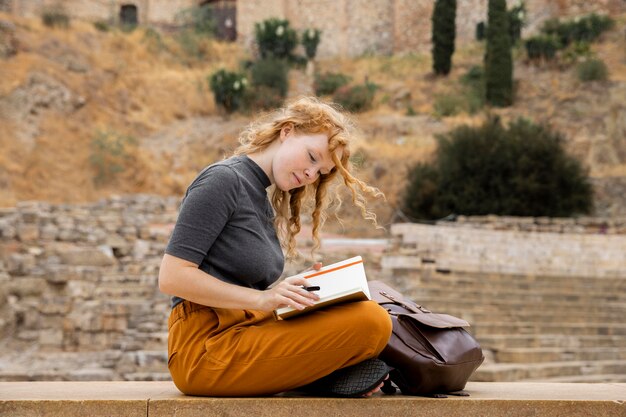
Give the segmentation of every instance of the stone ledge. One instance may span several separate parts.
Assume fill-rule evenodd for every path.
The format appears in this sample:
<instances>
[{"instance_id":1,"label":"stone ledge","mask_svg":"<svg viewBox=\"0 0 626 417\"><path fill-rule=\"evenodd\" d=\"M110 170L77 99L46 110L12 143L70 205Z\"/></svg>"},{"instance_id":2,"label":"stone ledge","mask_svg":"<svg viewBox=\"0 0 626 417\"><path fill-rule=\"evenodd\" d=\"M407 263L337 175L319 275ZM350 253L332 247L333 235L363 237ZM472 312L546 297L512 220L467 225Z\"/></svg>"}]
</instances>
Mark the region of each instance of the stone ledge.
<instances>
[{"instance_id":1,"label":"stone ledge","mask_svg":"<svg viewBox=\"0 0 626 417\"><path fill-rule=\"evenodd\" d=\"M222 398L190 397L182 395L171 382L0 382L0 416L25 417L72 417L76 416L139 417L160 417L169 416L186 417L223 415L236 416L301 417L327 415L358 416L420 415L425 417L520 416L566 416L570 417L600 415L607 417L623 417L626 413L626 383L579 384L571 383L491 383L469 382L466 389L472 396L437 399L396 395L388 396L380 394L370 399L342 399L284 396L253 398Z\"/></svg>"}]
</instances>

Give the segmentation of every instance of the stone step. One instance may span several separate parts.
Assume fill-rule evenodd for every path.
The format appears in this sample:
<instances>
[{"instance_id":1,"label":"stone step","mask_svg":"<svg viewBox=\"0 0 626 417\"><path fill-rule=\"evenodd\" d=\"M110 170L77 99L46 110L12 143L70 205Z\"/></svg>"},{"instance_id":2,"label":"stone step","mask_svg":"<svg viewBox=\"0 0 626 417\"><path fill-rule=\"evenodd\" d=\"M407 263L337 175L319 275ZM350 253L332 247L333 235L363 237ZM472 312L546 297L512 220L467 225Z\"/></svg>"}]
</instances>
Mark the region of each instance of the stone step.
<instances>
[{"instance_id":1,"label":"stone step","mask_svg":"<svg viewBox=\"0 0 626 417\"><path fill-rule=\"evenodd\" d=\"M609 336L595 335L591 336L551 335L484 335L477 338L483 348L498 350L517 348L563 348L567 349L582 348L617 348L626 349L626 336Z\"/></svg>"},{"instance_id":2,"label":"stone step","mask_svg":"<svg viewBox=\"0 0 626 417\"><path fill-rule=\"evenodd\" d=\"M534 288L550 287L559 288L600 288L604 287L625 290L626 284L622 276L609 277L597 276L590 277L584 276L551 276L498 273L466 273L455 271L447 273L436 272L436 266L430 269L419 268L407 269L394 269L390 275L400 279L405 282L417 285L430 282L451 287L470 283L482 286L495 285L505 285L513 287L519 286L523 288L530 285Z\"/></svg>"},{"instance_id":3,"label":"stone step","mask_svg":"<svg viewBox=\"0 0 626 417\"><path fill-rule=\"evenodd\" d=\"M599 276L582 277L565 275L561 276L550 276L532 275L481 273L439 272L434 265L434 269L409 269L399 271L405 281L422 284L431 283L446 285L452 287L460 285L474 285L485 286L489 284L526 288L588 288L609 287L618 289L626 287L622 276L611 277Z\"/></svg>"},{"instance_id":4,"label":"stone step","mask_svg":"<svg viewBox=\"0 0 626 417\"><path fill-rule=\"evenodd\" d=\"M564 383L626 383L626 373L621 374L606 374L588 375L566 376L555 377L540 379L531 379L525 381L529 382L541 382Z\"/></svg>"},{"instance_id":5,"label":"stone step","mask_svg":"<svg viewBox=\"0 0 626 417\"><path fill-rule=\"evenodd\" d=\"M446 313L454 316L461 317L471 323L479 323L492 321L496 318L499 322L508 323L522 322L543 323L560 323L564 322L575 323L585 323L589 321L599 322L616 323L622 322L626 312L601 312L589 313L583 310L568 313L552 312L548 313L535 311L534 309L521 310L493 313L495 312L469 312L452 308L445 310Z\"/></svg>"},{"instance_id":6,"label":"stone step","mask_svg":"<svg viewBox=\"0 0 626 417\"><path fill-rule=\"evenodd\" d=\"M621 336L626 335L626 324L606 323L553 323L496 323L482 322L467 329L478 337L485 335L499 334L503 335L510 334L514 335L521 334L550 334L573 335L616 335Z\"/></svg>"},{"instance_id":7,"label":"stone step","mask_svg":"<svg viewBox=\"0 0 626 417\"><path fill-rule=\"evenodd\" d=\"M549 362L572 361L591 361L614 360L626 360L626 349L620 348L579 348L575 349L559 348L509 348L495 351L495 361L498 363L536 363Z\"/></svg>"},{"instance_id":8,"label":"stone step","mask_svg":"<svg viewBox=\"0 0 626 417\"><path fill-rule=\"evenodd\" d=\"M582 306L564 302L546 302L539 304L533 304L524 300L503 300L498 297L491 298L480 303L475 300L468 297L453 299L450 297L432 297L422 298L410 297L416 302L435 312L445 312L452 309L470 312L507 312L520 310L525 311L531 310L539 312L544 312L549 315L555 312L567 313L574 312L579 312L583 309L590 314L607 312L612 313L624 313L626 316L626 303L612 302L597 303L590 305Z\"/></svg>"},{"instance_id":9,"label":"stone step","mask_svg":"<svg viewBox=\"0 0 626 417\"><path fill-rule=\"evenodd\" d=\"M416 296L420 296L420 294L426 294L431 296L475 294L496 295L542 297L543 299L550 300L556 297L566 301L595 301L599 299L610 301L617 301L626 302L626 288L620 289L610 286L579 287L567 286L536 287L533 283L525 284L528 287L517 286L505 283L498 284L489 282L479 284L475 283L463 285L455 285L451 286L446 283L429 282L427 283L421 283L417 286L408 288L408 291Z\"/></svg>"},{"instance_id":10,"label":"stone step","mask_svg":"<svg viewBox=\"0 0 626 417\"><path fill-rule=\"evenodd\" d=\"M560 362L534 363L519 363L514 364L504 363L488 363L481 366L472 376L472 381L493 382L498 382L521 381L529 379L540 379L558 377L599 374L619 374L626 373L626 361L622 360L609 361L572 361Z\"/></svg>"},{"instance_id":11,"label":"stone step","mask_svg":"<svg viewBox=\"0 0 626 417\"><path fill-rule=\"evenodd\" d=\"M396 394L389 396L379 393L368 399L350 399L285 396L245 398L220 398L183 396L171 382L155 381L151 382L20 382L0 383L0 416L28 416L101 417L108 416L149 417L182 416L186 417L227 415L233 417L265 416L280 417L347 416L369 416L374 417L416 415L427 417L475 417L496 416L519 417L533 416L552 417L560 416L577 417L590 416L623 417L626 410L626 384L518 383L495 383L469 382L465 388L470 396L442 398L410 397Z\"/></svg>"},{"instance_id":12,"label":"stone step","mask_svg":"<svg viewBox=\"0 0 626 417\"><path fill-rule=\"evenodd\" d=\"M471 290L463 291L459 290L422 288L414 291L409 292L411 298L417 300L429 300L435 298L447 298L451 300L462 299L472 300L477 303L486 304L491 302L492 300L497 299L501 302L515 302L524 301L525 303L542 304L565 304L576 305L582 307L597 305L601 305L606 302L626 304L626 296L612 292L607 292L603 294L585 294L582 290L578 293L570 293L564 292L563 294L555 293L546 294L518 291L497 291L489 289L475 291Z\"/></svg>"}]
</instances>

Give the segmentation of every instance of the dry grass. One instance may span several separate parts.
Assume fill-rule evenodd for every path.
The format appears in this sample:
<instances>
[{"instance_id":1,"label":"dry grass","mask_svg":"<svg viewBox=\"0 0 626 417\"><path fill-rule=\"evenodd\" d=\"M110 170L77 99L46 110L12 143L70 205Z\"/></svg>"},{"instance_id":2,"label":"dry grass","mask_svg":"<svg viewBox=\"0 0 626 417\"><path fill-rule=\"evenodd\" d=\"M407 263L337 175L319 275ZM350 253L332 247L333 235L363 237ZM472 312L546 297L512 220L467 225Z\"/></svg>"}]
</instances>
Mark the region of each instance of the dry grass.
<instances>
[{"instance_id":1,"label":"dry grass","mask_svg":"<svg viewBox=\"0 0 626 417\"><path fill-rule=\"evenodd\" d=\"M75 202L93 200L113 193L142 192L180 195L201 166L220 157L233 141L231 132L222 140L229 145L215 144L215 131L207 142L197 141L179 147L171 143L172 152L157 154L146 148L134 147L124 171L114 181L99 187L94 184L94 168L90 161L92 140L99 130L142 139L163 131L166 127L198 117L216 116L216 109L206 81L207 76L220 67L235 69L246 55L237 45L201 40L194 47L206 56L200 59L185 52L184 45L176 37L141 28L129 34L119 31L99 32L90 23L73 21L70 30L45 28L39 21L0 14L0 19L13 21L17 27L20 48L17 55L1 62L0 71L0 99L9 97L35 73L42 73L62 83L75 97L84 99L84 105L66 113L44 108L29 123L40 131L31 147L17 139L24 130L24 121L0 114L0 206L14 205L19 200L42 199L58 202ZM359 176L385 192L388 202L372 202L383 224L390 220L400 202L408 168L417 162L429 159L436 147L435 136L460 125L481 123L485 116L482 112L441 118L435 117L433 104L435 96L459 94L462 88L458 79L473 66L482 64L483 44L476 42L456 49L452 73L446 78L431 75L431 54L409 54L401 56L365 56L354 59L330 59L317 62L318 70L349 73L355 83L369 81L379 85L373 109L356 117L366 139L356 146L355 153L360 155ZM603 42L593 45L593 52L607 63L610 73L610 82L583 85L576 79L574 70L533 66L524 62L522 50L516 52L515 77L519 86L515 105L507 109L491 109L506 121L521 116L551 125L565 135L569 151L581 158L596 178L626 176L626 125L620 120L626 120L626 42L622 34L626 16L620 16L616 30L605 35ZM86 72L68 71L68 59L77 61L87 68ZM359 214L346 208L343 215L349 223ZM352 232L358 234L368 226L355 220ZM235 116L243 126L249 116ZM416 113L415 117L405 116L409 107Z\"/></svg>"},{"instance_id":2,"label":"dry grass","mask_svg":"<svg viewBox=\"0 0 626 417\"><path fill-rule=\"evenodd\" d=\"M93 183L94 170L89 161L92 150L91 144L96 132L105 130L140 138L157 131L177 120L214 114L215 108L206 78L222 65L235 69L243 55L238 46L210 41L201 41L208 58L202 59L185 55L179 42L172 36L161 35L162 48L155 51L144 28L130 33L115 30L105 33L97 31L89 22L72 21L70 30L46 28L36 19L22 19L0 14L0 18L16 23L20 44L19 54L1 63L0 97L9 97L21 86L27 84L31 74L41 73L61 82L75 97L84 99L84 106L66 113L38 107L38 115L28 122L39 130L32 146L13 139L25 121L0 114L2 149L0 179L7 186L0 195L0 206L14 205L18 200L41 199L57 202L74 202L92 200L112 193L143 192L171 193L180 191L180 184L168 183L166 161L153 160L146 151L135 148L123 173L109 185L97 186ZM78 61L86 67L86 71L68 71L68 60Z\"/></svg>"}]
</instances>

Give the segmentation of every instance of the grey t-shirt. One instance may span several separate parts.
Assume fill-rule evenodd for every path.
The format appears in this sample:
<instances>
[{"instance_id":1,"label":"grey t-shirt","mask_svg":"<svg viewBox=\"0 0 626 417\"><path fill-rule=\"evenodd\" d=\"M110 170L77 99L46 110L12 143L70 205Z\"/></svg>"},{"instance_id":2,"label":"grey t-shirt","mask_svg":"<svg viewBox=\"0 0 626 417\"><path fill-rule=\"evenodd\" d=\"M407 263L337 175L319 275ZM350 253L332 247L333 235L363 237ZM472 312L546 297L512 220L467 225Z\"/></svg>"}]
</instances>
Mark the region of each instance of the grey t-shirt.
<instances>
[{"instance_id":1,"label":"grey t-shirt","mask_svg":"<svg viewBox=\"0 0 626 417\"><path fill-rule=\"evenodd\" d=\"M188 188L182 203L178 219L165 252L170 255L198 264L200 269L222 281L246 287L264 290L281 275L284 265L284 257L273 224L273 210L267 195L266 188L272 184L265 173L256 163L246 156L236 156L209 166L203 170ZM184 300L173 296L172 301L173 307Z\"/></svg>"}]
</instances>

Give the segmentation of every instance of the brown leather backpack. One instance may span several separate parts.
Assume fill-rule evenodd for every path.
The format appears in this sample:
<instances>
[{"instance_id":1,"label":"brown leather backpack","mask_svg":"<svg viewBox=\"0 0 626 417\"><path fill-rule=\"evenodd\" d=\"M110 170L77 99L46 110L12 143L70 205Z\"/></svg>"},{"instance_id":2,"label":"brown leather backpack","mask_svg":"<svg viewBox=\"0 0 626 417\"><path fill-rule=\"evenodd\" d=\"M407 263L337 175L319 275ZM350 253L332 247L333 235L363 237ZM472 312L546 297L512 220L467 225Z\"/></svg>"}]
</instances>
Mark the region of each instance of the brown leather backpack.
<instances>
[{"instance_id":1,"label":"brown leather backpack","mask_svg":"<svg viewBox=\"0 0 626 417\"><path fill-rule=\"evenodd\" d=\"M379 281L369 281L371 298L388 311L393 323L393 332L386 347L379 357L394 369L390 373L390 380L396 384L405 395L414 395L443 397L447 394L460 395L468 395L462 391L472 374L480 365L485 360L480 345L464 328L470 326L466 321L447 314L433 313L405 297L387 285ZM396 391L389 384L382 390L388 393Z\"/></svg>"}]
</instances>

